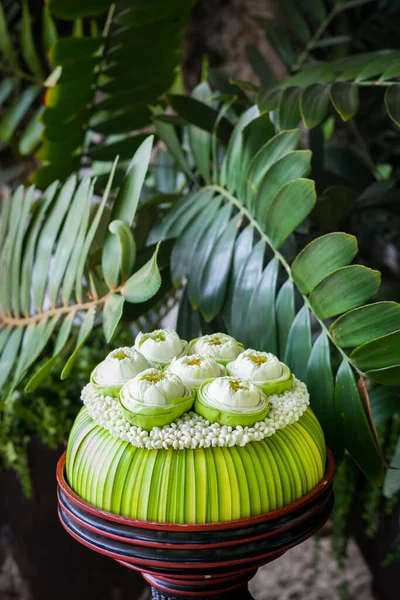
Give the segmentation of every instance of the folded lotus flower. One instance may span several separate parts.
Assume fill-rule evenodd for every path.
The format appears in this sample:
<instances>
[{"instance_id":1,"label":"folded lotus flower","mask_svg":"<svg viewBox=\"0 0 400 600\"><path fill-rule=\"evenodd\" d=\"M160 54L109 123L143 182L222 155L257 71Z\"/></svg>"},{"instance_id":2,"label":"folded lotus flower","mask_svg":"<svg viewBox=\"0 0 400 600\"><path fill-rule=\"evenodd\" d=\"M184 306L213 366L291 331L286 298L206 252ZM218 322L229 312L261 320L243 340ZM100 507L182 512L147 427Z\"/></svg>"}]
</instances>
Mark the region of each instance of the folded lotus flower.
<instances>
[{"instance_id":1,"label":"folded lotus flower","mask_svg":"<svg viewBox=\"0 0 400 600\"><path fill-rule=\"evenodd\" d=\"M174 358L168 368L168 370L179 376L185 385L186 385L192 389L198 389L202 383L206 380L219 377L225 375L226 371L224 367L218 363L213 358L206 356L202 356L198 354L186 356L179 358Z\"/></svg>"},{"instance_id":2,"label":"folded lotus flower","mask_svg":"<svg viewBox=\"0 0 400 600\"><path fill-rule=\"evenodd\" d=\"M278 394L292 387L293 378L289 368L274 355L270 353L257 351L252 349L248 349L240 354L235 360L228 363L227 368L228 374L241 379L250 381L261 387L265 394Z\"/></svg>"},{"instance_id":3,"label":"folded lotus flower","mask_svg":"<svg viewBox=\"0 0 400 600\"><path fill-rule=\"evenodd\" d=\"M96 389L105 396L109 395L117 397L121 388L126 382L151 366L147 359L141 353L134 349L129 347L121 347L109 353L105 360L96 366L91 375L91 382Z\"/></svg>"},{"instance_id":4,"label":"folded lotus flower","mask_svg":"<svg viewBox=\"0 0 400 600\"><path fill-rule=\"evenodd\" d=\"M174 357L180 357L186 354L188 345L186 341L180 339L177 333L171 329L168 328L164 329L159 329L149 333L139 333L136 338L134 347L144 355L147 359L164 367L168 365Z\"/></svg>"},{"instance_id":5,"label":"folded lotus flower","mask_svg":"<svg viewBox=\"0 0 400 600\"><path fill-rule=\"evenodd\" d=\"M232 337L226 334L220 333L215 333L192 340L189 345L189 354L200 354L214 358L218 362L224 365L233 360L243 351L243 345L238 342Z\"/></svg>"},{"instance_id":6,"label":"folded lotus flower","mask_svg":"<svg viewBox=\"0 0 400 600\"><path fill-rule=\"evenodd\" d=\"M195 411L212 423L218 423L231 426L244 425L250 426L259 421L262 421L267 416L269 409L269 404L267 398L263 393L255 384L232 377L227 376L216 379L207 381L202 384L198 393L195 404Z\"/></svg>"},{"instance_id":7,"label":"folded lotus flower","mask_svg":"<svg viewBox=\"0 0 400 600\"><path fill-rule=\"evenodd\" d=\"M194 400L194 394L182 381L176 374L167 371L163 372L156 369L148 369L126 383L120 391L120 403L123 414L130 423L149 431L154 427L161 427L170 423L192 408Z\"/></svg>"}]
</instances>

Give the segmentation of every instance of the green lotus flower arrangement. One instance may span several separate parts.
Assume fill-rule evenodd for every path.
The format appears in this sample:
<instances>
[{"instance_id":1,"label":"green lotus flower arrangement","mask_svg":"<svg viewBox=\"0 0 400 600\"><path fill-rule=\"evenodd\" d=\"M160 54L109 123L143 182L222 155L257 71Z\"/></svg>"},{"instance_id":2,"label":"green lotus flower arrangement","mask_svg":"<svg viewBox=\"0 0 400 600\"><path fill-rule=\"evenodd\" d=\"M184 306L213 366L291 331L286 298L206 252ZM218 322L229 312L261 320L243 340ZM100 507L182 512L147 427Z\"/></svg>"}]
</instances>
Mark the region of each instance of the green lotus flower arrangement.
<instances>
[{"instance_id":1,"label":"green lotus flower arrangement","mask_svg":"<svg viewBox=\"0 0 400 600\"><path fill-rule=\"evenodd\" d=\"M289 369L272 354L244 348L233 338L224 334L207 335L186 343L171 328L138 335L133 348L125 347L113 351L93 370L90 382L82 391L83 406L72 428L67 450L66 473L70 485L82 498L98 507L127 517L173 523L205 523L257 515L283 506L299 498L313 488L323 476L325 468L325 441L320 425L309 407L309 396L306 386L292 375Z\"/></svg>"}]
</instances>

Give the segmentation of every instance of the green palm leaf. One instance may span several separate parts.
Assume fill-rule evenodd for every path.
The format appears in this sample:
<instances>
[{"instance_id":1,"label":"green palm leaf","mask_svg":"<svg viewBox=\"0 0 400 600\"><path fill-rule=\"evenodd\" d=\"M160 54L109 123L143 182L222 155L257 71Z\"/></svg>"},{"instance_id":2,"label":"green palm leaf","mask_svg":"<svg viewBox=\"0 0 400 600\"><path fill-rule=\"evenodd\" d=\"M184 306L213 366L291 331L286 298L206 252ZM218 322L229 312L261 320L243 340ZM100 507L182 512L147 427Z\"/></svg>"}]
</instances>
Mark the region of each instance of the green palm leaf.
<instances>
[{"instance_id":1,"label":"green palm leaf","mask_svg":"<svg viewBox=\"0 0 400 600\"><path fill-rule=\"evenodd\" d=\"M133 273L135 248L131 228L149 162L152 140L151 136L139 148L128 171L116 197L111 193L112 181L115 165L102 199L97 206L93 206L93 181L85 177L79 185L74 176L63 185L54 184L33 204L33 189L18 188L15 193L4 198L0 222L1 276L0 299L0 386L5 393L18 385L50 341L54 341L53 357L29 381L26 389L33 390L46 375L59 355L68 348L76 324L81 322L75 346L62 372L62 379L70 373L77 355L89 336L98 319L102 319L107 341L111 338L121 317L124 301L135 303L143 302L154 296L161 284L161 277L156 263L157 249L148 263ZM95 252L94 240L102 246L107 238L107 226L110 222L111 231L122 230L117 244L109 244L107 251L114 268L108 266L109 284L93 256ZM111 210L103 212L107 203ZM120 219L112 220L115 214Z\"/></svg>"}]
</instances>

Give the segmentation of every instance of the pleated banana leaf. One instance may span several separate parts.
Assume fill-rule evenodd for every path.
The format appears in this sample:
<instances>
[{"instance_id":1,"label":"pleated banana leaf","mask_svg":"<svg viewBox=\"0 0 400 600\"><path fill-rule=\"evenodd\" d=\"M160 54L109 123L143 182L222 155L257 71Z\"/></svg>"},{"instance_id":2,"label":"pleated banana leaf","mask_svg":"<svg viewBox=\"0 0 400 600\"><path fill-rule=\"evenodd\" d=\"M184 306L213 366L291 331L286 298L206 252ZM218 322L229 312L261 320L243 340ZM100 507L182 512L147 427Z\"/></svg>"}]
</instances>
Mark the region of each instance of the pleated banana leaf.
<instances>
[{"instance_id":1,"label":"pleated banana leaf","mask_svg":"<svg viewBox=\"0 0 400 600\"><path fill-rule=\"evenodd\" d=\"M117 194L112 194L112 182L117 163L115 162L106 188L100 201L95 203L93 194L94 180L85 177L79 184L73 175L62 185L55 181L36 201L34 188L25 189L21 186L3 200L0 221L0 384L3 394L16 388L43 352L51 339L53 343L53 355L39 372L33 373L25 389L33 390L47 374L60 354L70 347L73 332L77 330L76 342L62 372L62 379L70 373L78 353L87 340L97 322L102 321L106 340L110 340L121 317L124 303L142 303L154 296L162 283L157 261L158 246L147 261L140 260L141 266L135 269L136 252L132 226L152 149L151 135L140 147L133 158ZM101 259L98 248L103 249Z\"/></svg>"},{"instance_id":2,"label":"pleated banana leaf","mask_svg":"<svg viewBox=\"0 0 400 600\"><path fill-rule=\"evenodd\" d=\"M202 164L194 163L192 174L197 182L191 185L192 191L181 199L153 229L149 242L177 237L171 256L172 278L176 285L188 281L180 309L188 315L188 302L207 323L222 315L227 331L247 346L276 353L298 377L308 382L312 395L312 405L324 428L328 440L339 460L345 447L372 480L382 482L383 466L377 440L364 409L357 387L356 378L391 384L400 384L400 306L392 301L365 305L376 293L380 284L380 273L361 265L350 264L357 253L357 239L345 233L332 233L316 239L309 244L292 260L295 230L312 211L315 203L314 182L309 178L311 153L299 149L300 133L297 129L276 133L266 113L261 114L253 107L242 115L233 130L225 154L212 152L218 134L204 131L197 139L189 138L192 154ZM335 386L331 357L333 348L344 360ZM188 328L188 317L180 312L178 327ZM314 345L311 324L321 332ZM162 130L162 136L167 146L172 134Z\"/></svg>"}]
</instances>

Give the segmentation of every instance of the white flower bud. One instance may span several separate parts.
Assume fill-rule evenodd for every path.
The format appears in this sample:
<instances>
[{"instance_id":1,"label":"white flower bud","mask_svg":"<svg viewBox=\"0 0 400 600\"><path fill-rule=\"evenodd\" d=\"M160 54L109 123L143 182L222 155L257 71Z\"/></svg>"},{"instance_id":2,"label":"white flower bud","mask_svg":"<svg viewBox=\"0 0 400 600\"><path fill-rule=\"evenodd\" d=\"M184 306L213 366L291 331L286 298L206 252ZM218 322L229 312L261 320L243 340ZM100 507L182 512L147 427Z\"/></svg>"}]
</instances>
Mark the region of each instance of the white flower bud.
<instances>
[{"instance_id":1,"label":"white flower bud","mask_svg":"<svg viewBox=\"0 0 400 600\"><path fill-rule=\"evenodd\" d=\"M281 377L283 373L283 367L278 358L274 354L248 349L240 354L235 361L231 362L228 367L228 371L232 376L251 381L257 383L261 383L277 379Z\"/></svg>"},{"instance_id":2,"label":"white flower bud","mask_svg":"<svg viewBox=\"0 0 400 600\"><path fill-rule=\"evenodd\" d=\"M182 341L176 332L168 328L166 329L159 329L149 333L144 334L140 332L136 338L134 347L138 350L150 361L156 362L164 365L170 363L173 358L181 356L186 353L186 342Z\"/></svg>"},{"instance_id":3,"label":"white flower bud","mask_svg":"<svg viewBox=\"0 0 400 600\"><path fill-rule=\"evenodd\" d=\"M242 348L234 338L226 334L218 333L206 335L198 339L191 347L191 354L200 354L211 357L218 361L222 361L226 362L234 360L242 351Z\"/></svg>"},{"instance_id":4,"label":"white flower bud","mask_svg":"<svg viewBox=\"0 0 400 600\"><path fill-rule=\"evenodd\" d=\"M223 377L214 380L208 385L206 394L208 402L214 406L218 406L225 407L230 410L239 410L243 412L251 411L258 406L263 398L261 391L252 383L243 381L239 379L230 377Z\"/></svg>"},{"instance_id":5,"label":"white flower bud","mask_svg":"<svg viewBox=\"0 0 400 600\"><path fill-rule=\"evenodd\" d=\"M196 354L186 356L179 358L174 358L168 368L169 371L179 376L185 385L194 389L198 389L202 382L208 379L220 377L220 376L225 374L225 369L212 358L207 356L203 356Z\"/></svg>"},{"instance_id":6,"label":"white flower bud","mask_svg":"<svg viewBox=\"0 0 400 600\"><path fill-rule=\"evenodd\" d=\"M128 410L134 407L135 403L140 403L149 406L163 406L172 405L174 399L186 396L186 389L180 378L174 374L169 372L162 372L155 369L148 369L126 383L122 389L120 395L121 401Z\"/></svg>"},{"instance_id":7,"label":"white flower bud","mask_svg":"<svg viewBox=\"0 0 400 600\"><path fill-rule=\"evenodd\" d=\"M96 368L93 374L96 385L113 386L122 386L125 382L139 374L141 372L149 368L149 362L141 353L134 349L129 347L121 347L111 352Z\"/></svg>"}]
</instances>

